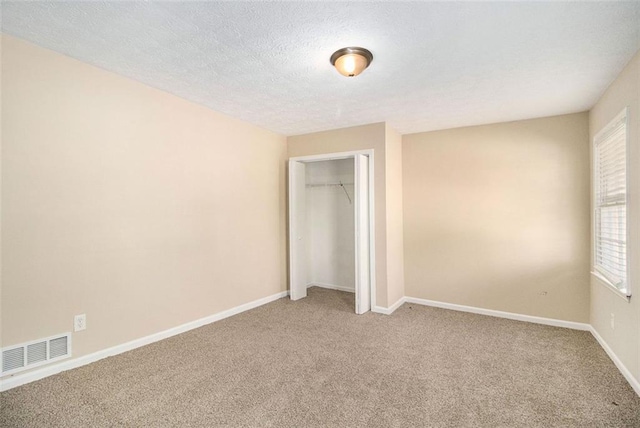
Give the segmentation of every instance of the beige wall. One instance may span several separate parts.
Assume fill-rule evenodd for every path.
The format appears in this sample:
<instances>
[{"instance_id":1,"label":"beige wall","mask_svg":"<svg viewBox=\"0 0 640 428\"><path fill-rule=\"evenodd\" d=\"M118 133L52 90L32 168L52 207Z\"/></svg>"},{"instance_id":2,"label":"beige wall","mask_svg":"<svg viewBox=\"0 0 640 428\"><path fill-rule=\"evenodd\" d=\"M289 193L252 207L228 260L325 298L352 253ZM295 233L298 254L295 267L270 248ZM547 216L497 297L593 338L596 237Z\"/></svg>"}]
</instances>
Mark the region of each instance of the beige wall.
<instances>
[{"instance_id":1,"label":"beige wall","mask_svg":"<svg viewBox=\"0 0 640 428\"><path fill-rule=\"evenodd\" d=\"M2 229L2 346L9 345L72 330L73 315L86 313L88 330L73 334L74 357L80 356L160 331L286 290L286 282L282 275L285 138L119 76L10 37L2 37Z\"/></svg>"},{"instance_id":2,"label":"beige wall","mask_svg":"<svg viewBox=\"0 0 640 428\"><path fill-rule=\"evenodd\" d=\"M589 175L588 122L587 112L563 116L408 135L403 136L403 160L405 287L407 296L529 315L580 322L589 322Z\"/></svg>"},{"instance_id":3,"label":"beige wall","mask_svg":"<svg viewBox=\"0 0 640 428\"><path fill-rule=\"evenodd\" d=\"M2 204L2 179L3 175L2 164L2 154L3 150L2 139L2 101L1 103L2 97L2 59L3 57L2 52L3 50L2 35L0 32L0 348L2 347L3 339L2 333L3 329L2 318L3 320L2 311L2 248L2 219L3 215Z\"/></svg>"},{"instance_id":4,"label":"beige wall","mask_svg":"<svg viewBox=\"0 0 640 428\"><path fill-rule=\"evenodd\" d=\"M591 324L638 381L640 382L640 221L640 148L640 52L638 52L617 78L610 86L590 112L590 135L592 140L596 133L606 125L624 108L628 106L629 170L629 189L628 225L631 238L629 245L630 282L633 295L629 303L608 289L597 277L591 277ZM610 327L611 313L615 315L615 330Z\"/></svg>"},{"instance_id":5,"label":"beige wall","mask_svg":"<svg viewBox=\"0 0 640 428\"><path fill-rule=\"evenodd\" d=\"M387 251L386 238L387 234L386 213L385 150L386 127L385 123L373 124L289 137L287 138L288 156L293 157L361 150L374 149L375 218L376 292L376 306L387 307Z\"/></svg>"},{"instance_id":6,"label":"beige wall","mask_svg":"<svg viewBox=\"0 0 640 428\"><path fill-rule=\"evenodd\" d=\"M385 167L386 190L387 254L387 302L390 307L405 295L404 276L403 212L402 153L402 136L392 128L387 125L385 130L386 134Z\"/></svg>"}]
</instances>

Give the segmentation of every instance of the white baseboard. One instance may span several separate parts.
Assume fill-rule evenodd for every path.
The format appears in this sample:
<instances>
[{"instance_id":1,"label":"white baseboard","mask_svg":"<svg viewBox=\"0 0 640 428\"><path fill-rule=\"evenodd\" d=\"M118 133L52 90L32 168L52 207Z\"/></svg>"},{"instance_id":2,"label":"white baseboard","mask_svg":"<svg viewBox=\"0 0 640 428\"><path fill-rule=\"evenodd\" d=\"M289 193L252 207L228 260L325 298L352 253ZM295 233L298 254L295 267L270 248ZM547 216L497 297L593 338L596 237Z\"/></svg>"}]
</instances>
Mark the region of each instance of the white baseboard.
<instances>
[{"instance_id":1,"label":"white baseboard","mask_svg":"<svg viewBox=\"0 0 640 428\"><path fill-rule=\"evenodd\" d=\"M160 332L90 354L80 357L72 359L68 359L63 362L32 371L6 378L0 381L0 391L5 391L18 386L23 385L68 370L86 365L105 358L123 353L203 326L258 307L287 296L289 291L285 291L279 293L249 302L204 318L200 319Z\"/></svg>"},{"instance_id":2,"label":"white baseboard","mask_svg":"<svg viewBox=\"0 0 640 428\"><path fill-rule=\"evenodd\" d=\"M287 296L289 291L284 291L218 313L201 319L197 320L157 333L78 358L70 359L63 362L0 380L0 391L4 391L68 370L86 365L110 356L117 355L146 345L229 317L263 305ZM566 321L512 313L467 306L410 297L403 297L388 308L378 306L372 307L372 312L390 315L404 303L410 303L472 313L573 329L579 330L590 331L637 394L640 396L640 384L595 329L590 324Z\"/></svg>"},{"instance_id":3,"label":"white baseboard","mask_svg":"<svg viewBox=\"0 0 640 428\"><path fill-rule=\"evenodd\" d=\"M591 331L590 324L562 320L533 316L500 311L481 308L461 305L410 297L405 297L405 302L410 303L447 309L478 314L491 316L546 325L547 325L585 331Z\"/></svg>"},{"instance_id":4,"label":"white baseboard","mask_svg":"<svg viewBox=\"0 0 640 428\"><path fill-rule=\"evenodd\" d=\"M389 308L387 308L379 306L375 306L371 308L371 310L372 312L381 314L386 315L391 315L392 313Z\"/></svg>"},{"instance_id":5,"label":"white baseboard","mask_svg":"<svg viewBox=\"0 0 640 428\"><path fill-rule=\"evenodd\" d=\"M638 396L640 396L640 383L631 373L614 352L599 334L593 326L590 326L590 331L594 337L605 351L628 382L631 386Z\"/></svg>"},{"instance_id":6,"label":"white baseboard","mask_svg":"<svg viewBox=\"0 0 640 428\"><path fill-rule=\"evenodd\" d=\"M378 313L386 315L390 315L397 310L400 306L406 302L406 297L402 297L392 305L391 306L387 308L379 306L375 306L372 308L372 312Z\"/></svg>"},{"instance_id":7,"label":"white baseboard","mask_svg":"<svg viewBox=\"0 0 640 428\"><path fill-rule=\"evenodd\" d=\"M314 286L327 289L336 290L346 292L355 293L355 289L337 285L325 283L315 282L307 284L307 288L314 287Z\"/></svg>"},{"instance_id":8,"label":"white baseboard","mask_svg":"<svg viewBox=\"0 0 640 428\"><path fill-rule=\"evenodd\" d=\"M404 297L403 302L410 303L472 313L516 320L560 327L584 331L589 331L608 355L621 373L631 386L638 396L640 396L640 382L636 379L599 334L592 325L589 324L546 318L505 312L480 308L410 297ZM394 311L385 308L380 308L374 312L386 313L390 314Z\"/></svg>"}]
</instances>

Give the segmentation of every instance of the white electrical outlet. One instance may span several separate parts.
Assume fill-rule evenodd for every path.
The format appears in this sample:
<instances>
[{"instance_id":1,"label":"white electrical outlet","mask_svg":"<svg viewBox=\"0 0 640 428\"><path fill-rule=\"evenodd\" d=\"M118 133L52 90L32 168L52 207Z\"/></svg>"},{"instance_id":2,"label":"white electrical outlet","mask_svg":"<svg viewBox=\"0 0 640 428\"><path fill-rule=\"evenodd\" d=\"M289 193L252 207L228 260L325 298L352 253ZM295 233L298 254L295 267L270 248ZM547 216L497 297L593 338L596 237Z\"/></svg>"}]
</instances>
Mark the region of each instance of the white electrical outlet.
<instances>
[{"instance_id":1,"label":"white electrical outlet","mask_svg":"<svg viewBox=\"0 0 640 428\"><path fill-rule=\"evenodd\" d=\"M80 315L76 315L74 318L74 331L76 332L81 331L86 329L86 314L82 314Z\"/></svg>"},{"instance_id":2,"label":"white electrical outlet","mask_svg":"<svg viewBox=\"0 0 640 428\"><path fill-rule=\"evenodd\" d=\"M611 316L610 319L610 324L612 329L615 329L615 315L616 314L612 313L609 315Z\"/></svg>"}]
</instances>

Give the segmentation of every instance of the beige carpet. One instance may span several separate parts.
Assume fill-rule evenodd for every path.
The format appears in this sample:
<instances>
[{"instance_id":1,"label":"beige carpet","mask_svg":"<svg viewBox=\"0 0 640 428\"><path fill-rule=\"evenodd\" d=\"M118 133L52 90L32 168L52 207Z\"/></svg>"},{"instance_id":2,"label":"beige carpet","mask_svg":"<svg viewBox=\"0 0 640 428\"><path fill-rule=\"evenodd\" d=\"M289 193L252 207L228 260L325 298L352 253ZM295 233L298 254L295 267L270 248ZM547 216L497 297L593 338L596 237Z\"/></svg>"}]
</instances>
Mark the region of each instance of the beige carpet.
<instances>
[{"instance_id":1,"label":"beige carpet","mask_svg":"<svg viewBox=\"0 0 640 428\"><path fill-rule=\"evenodd\" d=\"M589 333L407 304L390 316L369 313L358 317L353 312L353 294L312 288L308 298L294 303L286 298L248 312L139 349L1 393L0 427L202 427L225 426L303 427L323 426L350 427L465 427L474 426L497 427L640 427L640 400Z\"/></svg>"}]
</instances>

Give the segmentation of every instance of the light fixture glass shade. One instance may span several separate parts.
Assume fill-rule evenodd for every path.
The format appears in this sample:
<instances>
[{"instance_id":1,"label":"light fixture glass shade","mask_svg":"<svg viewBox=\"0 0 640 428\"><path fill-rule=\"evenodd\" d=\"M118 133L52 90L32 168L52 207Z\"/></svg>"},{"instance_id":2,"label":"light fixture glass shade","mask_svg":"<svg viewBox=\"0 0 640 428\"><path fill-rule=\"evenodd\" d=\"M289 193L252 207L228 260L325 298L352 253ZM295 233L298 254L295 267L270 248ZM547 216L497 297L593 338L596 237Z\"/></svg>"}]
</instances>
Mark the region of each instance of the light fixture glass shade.
<instances>
[{"instance_id":1,"label":"light fixture glass shade","mask_svg":"<svg viewBox=\"0 0 640 428\"><path fill-rule=\"evenodd\" d=\"M336 60L335 66L339 73L343 75L343 76L352 77L359 75L366 68L368 64L366 58L358 54L347 54L340 57Z\"/></svg>"},{"instance_id":2,"label":"light fixture glass shade","mask_svg":"<svg viewBox=\"0 0 640 428\"><path fill-rule=\"evenodd\" d=\"M358 75L368 67L373 58L371 52L363 48L355 47L350 47L348 48L344 48L337 51L331 56L331 62L336 68L339 73L347 77L354 77Z\"/></svg>"}]
</instances>

